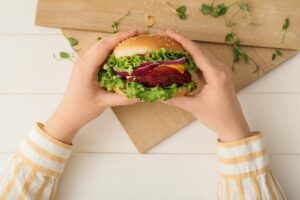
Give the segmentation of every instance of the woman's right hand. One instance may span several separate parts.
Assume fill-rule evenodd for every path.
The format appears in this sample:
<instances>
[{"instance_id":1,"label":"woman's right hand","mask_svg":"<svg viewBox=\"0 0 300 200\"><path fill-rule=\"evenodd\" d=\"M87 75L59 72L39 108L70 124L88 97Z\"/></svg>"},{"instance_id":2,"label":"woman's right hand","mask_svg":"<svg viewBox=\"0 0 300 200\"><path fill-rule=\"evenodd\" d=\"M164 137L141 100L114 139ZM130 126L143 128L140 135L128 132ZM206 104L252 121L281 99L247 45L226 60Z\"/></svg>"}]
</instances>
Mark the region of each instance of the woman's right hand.
<instances>
[{"instance_id":1,"label":"woman's right hand","mask_svg":"<svg viewBox=\"0 0 300 200\"><path fill-rule=\"evenodd\" d=\"M206 83L200 92L194 96L189 96L177 97L166 102L168 104L179 107L192 113L205 125L212 130L218 135L221 142L228 142L238 140L247 137L251 134L247 123L236 95L235 88L231 76L230 68L223 63L219 61L206 51L187 38L171 30L167 30L166 32L159 32L158 34L170 37L182 45L185 50L193 57L195 63L202 72Z\"/></svg>"}]
</instances>

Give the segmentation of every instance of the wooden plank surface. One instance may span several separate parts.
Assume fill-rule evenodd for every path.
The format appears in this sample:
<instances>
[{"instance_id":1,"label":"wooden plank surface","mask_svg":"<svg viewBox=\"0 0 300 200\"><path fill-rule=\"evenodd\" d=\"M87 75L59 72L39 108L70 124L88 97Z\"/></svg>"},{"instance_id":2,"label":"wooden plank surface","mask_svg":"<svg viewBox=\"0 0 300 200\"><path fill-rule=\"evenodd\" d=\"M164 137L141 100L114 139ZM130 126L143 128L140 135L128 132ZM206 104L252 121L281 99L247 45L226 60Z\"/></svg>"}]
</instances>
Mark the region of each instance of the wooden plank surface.
<instances>
[{"instance_id":1,"label":"wooden plank surface","mask_svg":"<svg viewBox=\"0 0 300 200\"><path fill-rule=\"evenodd\" d=\"M167 6L166 1L154 0L95 0L91 1L81 0L39 0L37 10L36 23L39 25L66 28L105 32L111 32L111 24L118 19L128 11L130 11L130 15L124 18L120 24L120 30L126 30L134 28L145 28L145 14L154 16L157 22L152 30L169 28L178 30L192 39L202 41L224 43L224 36L229 32L229 28L225 26L224 17L215 18L202 15L199 11L199 7L204 3L211 3L211 0L202 0L186 1L180 0L170 1L172 5L176 8L182 5L186 5L188 19L183 21ZM300 4L300 0L288 0L284 1L280 0L253 0L248 1L250 5L252 18L260 26L249 26L245 17L241 12L235 21L237 25L231 29L238 35L241 40L241 44L254 46L295 49L298 49L300 44L300 14L299 10ZM282 28L283 20L289 16L291 24L283 44L282 37L283 33ZM231 18L237 10L239 6L232 6L225 17ZM229 4L233 1L221 1Z\"/></svg>"},{"instance_id":2,"label":"wooden plank surface","mask_svg":"<svg viewBox=\"0 0 300 200\"><path fill-rule=\"evenodd\" d=\"M191 122L195 119L191 114L183 110L160 103L153 104L145 103L141 103L136 105L115 107L113 109L116 115L137 148L142 153L143 153L167 138ZM233 72L233 77L237 90L240 90L277 66L297 53L293 50L282 50L283 56L272 61L272 54L275 49L252 47L244 47L244 49L249 55L260 67L258 74L252 72L257 68L253 65L240 62L235 65L235 69ZM97 32L91 32L65 29L64 32L67 37L74 37L79 41L79 45L77 47L79 56L83 55L97 40L97 38L107 37L109 34ZM206 49L229 66L232 66L233 58L232 47L229 45L198 42L198 45Z\"/></svg>"}]
</instances>

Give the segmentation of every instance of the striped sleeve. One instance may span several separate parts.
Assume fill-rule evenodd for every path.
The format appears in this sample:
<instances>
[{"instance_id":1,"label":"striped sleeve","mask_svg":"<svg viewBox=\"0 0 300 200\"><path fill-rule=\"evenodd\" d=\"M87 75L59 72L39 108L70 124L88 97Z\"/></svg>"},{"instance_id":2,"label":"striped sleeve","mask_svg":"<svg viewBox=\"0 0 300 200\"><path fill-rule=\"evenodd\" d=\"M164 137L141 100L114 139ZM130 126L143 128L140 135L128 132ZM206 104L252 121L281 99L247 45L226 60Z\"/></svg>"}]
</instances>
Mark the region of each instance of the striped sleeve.
<instances>
[{"instance_id":1,"label":"striped sleeve","mask_svg":"<svg viewBox=\"0 0 300 200\"><path fill-rule=\"evenodd\" d=\"M229 143L224 143L218 142L218 152L221 174L218 195L218 199L225 200L259 200L263 199L274 200L279 200L286 199L282 190L275 177L270 169L268 156L263 138L259 131L250 136L250 137L237 141Z\"/></svg>"},{"instance_id":2,"label":"striped sleeve","mask_svg":"<svg viewBox=\"0 0 300 200\"><path fill-rule=\"evenodd\" d=\"M0 200L17 199L21 200L28 199L26 200L37 199L35 200L44 199L54 199L54 195L58 179L62 173L72 150L72 146L61 142L48 135L43 129L43 124L37 122L36 126L31 129L27 138L20 146L18 150L8 165L2 176L0 176Z\"/></svg>"}]
</instances>

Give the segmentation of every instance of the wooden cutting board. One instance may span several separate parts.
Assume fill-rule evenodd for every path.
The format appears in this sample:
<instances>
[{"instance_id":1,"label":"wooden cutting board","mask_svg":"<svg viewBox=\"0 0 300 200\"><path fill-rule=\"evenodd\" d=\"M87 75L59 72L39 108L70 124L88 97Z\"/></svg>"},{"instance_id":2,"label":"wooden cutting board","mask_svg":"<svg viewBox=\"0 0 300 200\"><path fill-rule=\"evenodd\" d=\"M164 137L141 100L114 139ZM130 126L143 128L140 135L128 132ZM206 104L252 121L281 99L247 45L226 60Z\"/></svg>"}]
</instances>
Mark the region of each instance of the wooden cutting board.
<instances>
[{"instance_id":1,"label":"wooden cutting board","mask_svg":"<svg viewBox=\"0 0 300 200\"><path fill-rule=\"evenodd\" d=\"M130 11L129 15L123 19L119 26L121 30L126 30L134 28L146 28L145 15L150 15L154 16L157 22L153 29L164 29L167 27L178 31L192 39L202 41L223 43L225 34L229 31L224 22L224 17L215 18L203 15L199 11L199 7L204 3L211 3L213 0L191 0L187 1L181 0L169 0L173 7L176 8L182 5L186 5L188 20L182 20L170 9L165 0L38 0L36 23L39 25L66 28L107 32L112 32L111 24L117 20L128 11ZM254 22L261 25L255 26L248 26L247 20L242 12L235 19L236 25L232 30L237 34L241 40L241 44L255 46L294 49L298 49L300 44L300 0L248 0L250 5L252 18ZM290 18L291 25L287 33L286 41L282 44L282 25L286 17ZM225 17L227 19L234 15L239 8L233 5L229 10ZM234 0L223 0L223 2L229 4ZM214 1L218 3L222 1Z\"/></svg>"},{"instance_id":2,"label":"wooden cutting board","mask_svg":"<svg viewBox=\"0 0 300 200\"><path fill-rule=\"evenodd\" d=\"M180 20L169 8L166 8L165 1L153 0L112 0L108 1L102 0L39 0L36 21L38 25L60 27L66 36L78 39L79 44L76 48L80 57L91 46L96 42L98 37L106 37L111 30L112 21L116 20L129 9L131 14L122 21L119 26L120 30L127 30L133 28L141 28L145 27L144 16L148 14L155 16L157 22L151 31L161 28L170 28L175 29L194 40L203 41L197 43L210 51L217 57L231 67L233 56L231 45L221 44L224 40L224 36L229 30L224 25L224 18L219 18L215 19L207 16L202 16L198 10L199 6L204 2L211 2L209 1L200 0L180 1L181 0L169 1L176 7L182 5L186 5L188 9L188 20L184 21ZM249 0L253 12L253 19L262 25L254 27L246 25L245 19L241 16L237 26L233 28L233 31L238 34L242 44L261 47L242 47L256 62L261 68L259 74L254 74L255 66L240 62L235 66L236 70L233 73L234 82L238 91L276 67L281 63L296 54L296 51L292 49L298 49L300 42L300 13L298 9L300 6L300 0L288 0L284 1L280 0ZM143 153L179 130L195 119L193 115L180 109L168 106L164 104L160 103L151 104L147 103L141 103L137 105L116 107L113 110L128 134L139 151ZM284 43L281 42L283 32L281 28L283 21L286 17L290 18L291 24ZM275 47L285 48L287 50L282 50L283 56L277 57L273 62L271 58ZM228 15L231 15L234 9L230 9Z\"/></svg>"},{"instance_id":3,"label":"wooden cutting board","mask_svg":"<svg viewBox=\"0 0 300 200\"><path fill-rule=\"evenodd\" d=\"M179 130L194 120L194 116L189 113L178 108L173 107L160 103L151 104L149 103L136 104L138 105L114 107L113 110L117 117L139 151L139 152L143 153L155 145L159 143ZM274 50L269 48L265 48L243 47L243 48L261 67L259 74L254 74L253 71L255 67L251 65L240 62L235 66L236 69L233 75L234 80L237 90L240 90L249 84L276 67L281 63L288 59L298 52L294 50L282 50L283 56L281 57L277 57L273 62L271 57ZM66 37L73 37L79 40L79 45L75 48L80 50L78 52L79 56L83 55L85 51L89 49L97 40L98 37L105 37L110 35L106 33L72 30L64 29L63 31ZM198 44L210 51L212 53L221 60L225 62L228 66L232 66L232 59L233 55L231 46L227 45L198 42Z\"/></svg>"}]
</instances>

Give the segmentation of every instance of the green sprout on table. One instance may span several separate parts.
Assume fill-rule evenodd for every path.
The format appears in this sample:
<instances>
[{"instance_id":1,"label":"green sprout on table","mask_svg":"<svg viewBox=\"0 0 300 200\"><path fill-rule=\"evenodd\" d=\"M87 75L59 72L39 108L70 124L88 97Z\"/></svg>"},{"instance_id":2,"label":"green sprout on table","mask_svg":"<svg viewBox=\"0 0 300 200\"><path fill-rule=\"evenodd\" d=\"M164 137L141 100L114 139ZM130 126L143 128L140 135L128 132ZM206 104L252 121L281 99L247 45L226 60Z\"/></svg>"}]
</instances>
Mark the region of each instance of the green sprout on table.
<instances>
[{"instance_id":1,"label":"green sprout on table","mask_svg":"<svg viewBox=\"0 0 300 200\"><path fill-rule=\"evenodd\" d=\"M70 38L67 38L70 45L73 47L78 45L78 40L77 39L73 37L68 37Z\"/></svg>"},{"instance_id":2,"label":"green sprout on table","mask_svg":"<svg viewBox=\"0 0 300 200\"><path fill-rule=\"evenodd\" d=\"M123 19L125 17L129 15L131 13L128 11L117 20L115 22L114 20L111 26L112 28L112 33L117 33L119 31L118 27L120 23Z\"/></svg>"},{"instance_id":3,"label":"green sprout on table","mask_svg":"<svg viewBox=\"0 0 300 200\"><path fill-rule=\"evenodd\" d=\"M54 59L61 60L68 60L72 62L75 62L77 58L75 54L74 53L64 52L66 51L61 51L60 53L59 51L58 57L54 52L53 57Z\"/></svg>"},{"instance_id":4,"label":"green sprout on table","mask_svg":"<svg viewBox=\"0 0 300 200\"><path fill-rule=\"evenodd\" d=\"M256 67L255 71L252 73L258 73L260 68L258 64L251 58L249 57L247 53L240 48L240 41L231 30L231 27L235 25L234 21L233 20L239 13L243 12L247 18L248 22L248 25L255 25L252 20L250 13L250 7L248 3L246 3L242 0L236 0L231 3L232 4L227 5L223 3L218 4L214 5L215 1L213 0L211 4L202 4L199 10L203 15L209 15L212 17L216 18L222 16L226 17L225 16L225 15L231 6L237 5L238 7L238 11L228 20L225 19L225 24L228 28L229 26L230 31L225 37L225 41L229 43L233 46L233 61L232 70L235 71L234 65L240 61L241 58L245 63L253 63Z\"/></svg>"},{"instance_id":5,"label":"green sprout on table","mask_svg":"<svg viewBox=\"0 0 300 200\"><path fill-rule=\"evenodd\" d=\"M211 5L206 4L202 4L201 8L200 6L200 11L201 11L203 15L210 15L211 14L213 9Z\"/></svg>"},{"instance_id":6,"label":"green sprout on table","mask_svg":"<svg viewBox=\"0 0 300 200\"><path fill-rule=\"evenodd\" d=\"M239 7L241 11L245 13L246 16L248 21L248 25L259 25L255 23L254 23L251 16L250 11L250 7L248 3L241 2L240 4L239 2Z\"/></svg>"},{"instance_id":7,"label":"green sprout on table","mask_svg":"<svg viewBox=\"0 0 300 200\"><path fill-rule=\"evenodd\" d=\"M186 6L183 5L179 7L176 9L176 11L180 19L185 20L187 19L186 13L185 15L187 8L186 10Z\"/></svg>"},{"instance_id":8,"label":"green sprout on table","mask_svg":"<svg viewBox=\"0 0 300 200\"><path fill-rule=\"evenodd\" d=\"M237 38L236 37L234 33L230 32L225 36L225 41L229 43L233 46L233 56L234 54L233 61L232 70L235 71L234 64L239 62L240 58L241 59L247 64L251 61L256 67L255 71L252 72L254 73L258 73L260 68L258 64L244 51L240 48L240 40Z\"/></svg>"},{"instance_id":9,"label":"green sprout on table","mask_svg":"<svg viewBox=\"0 0 300 200\"><path fill-rule=\"evenodd\" d=\"M272 55L272 61L274 61L278 56L282 57L283 55L281 51L277 49L275 49Z\"/></svg>"},{"instance_id":10,"label":"green sprout on table","mask_svg":"<svg viewBox=\"0 0 300 200\"><path fill-rule=\"evenodd\" d=\"M289 18L286 18L284 21L283 25L282 26L282 30L284 31L282 39L282 43L284 43L287 31L290 25L290 21Z\"/></svg>"},{"instance_id":11,"label":"green sprout on table","mask_svg":"<svg viewBox=\"0 0 300 200\"><path fill-rule=\"evenodd\" d=\"M236 0L230 4L229 5L223 4L225 3L217 4L215 7L214 4L214 0L213 0L211 4L202 4L199 10L204 15L209 15L216 18L225 15L231 6L236 5L238 5L239 9L238 10L229 20L225 20L226 26L230 27L235 25L235 22L234 24L233 20L240 12L246 13L245 14L247 18L249 26L250 25L256 25L252 20L250 13L250 8L249 4L244 2L241 0Z\"/></svg>"},{"instance_id":12,"label":"green sprout on table","mask_svg":"<svg viewBox=\"0 0 300 200\"><path fill-rule=\"evenodd\" d=\"M245 3L241 1L239 2L235 2L238 4L239 8L232 16L230 19L226 20L225 19L226 25L226 26L230 27L235 25L235 22L234 24L233 19L237 16L238 16L239 13L243 12L245 15L246 16L248 25L259 25L261 24L254 23L251 16L250 11L250 5L247 3Z\"/></svg>"},{"instance_id":13,"label":"green sprout on table","mask_svg":"<svg viewBox=\"0 0 300 200\"><path fill-rule=\"evenodd\" d=\"M67 39L71 47L76 51L80 51L82 49L78 49L76 48L79 43L77 39L73 37L68 37Z\"/></svg>"},{"instance_id":14,"label":"green sprout on table","mask_svg":"<svg viewBox=\"0 0 300 200\"><path fill-rule=\"evenodd\" d=\"M201 11L203 15L211 15L213 17L217 17L225 15L229 7L229 6L225 5L227 4L222 3L215 6L214 5L214 0L213 0L211 4L202 4L200 8L200 13Z\"/></svg>"},{"instance_id":15,"label":"green sprout on table","mask_svg":"<svg viewBox=\"0 0 300 200\"><path fill-rule=\"evenodd\" d=\"M170 9L177 15L178 15L178 16L181 20L185 20L187 19L186 10L187 12L187 7L185 5L181 5L181 6L175 9L171 3L167 1L168 2L166 2Z\"/></svg>"},{"instance_id":16,"label":"green sprout on table","mask_svg":"<svg viewBox=\"0 0 300 200\"><path fill-rule=\"evenodd\" d=\"M118 32L118 28L119 22L114 21L111 26L112 28L112 33L117 33Z\"/></svg>"}]
</instances>

